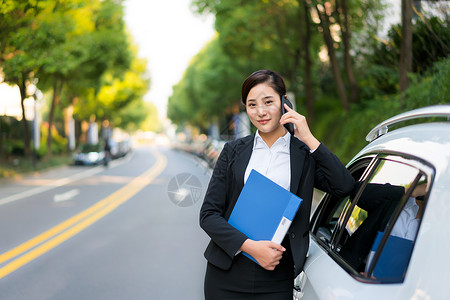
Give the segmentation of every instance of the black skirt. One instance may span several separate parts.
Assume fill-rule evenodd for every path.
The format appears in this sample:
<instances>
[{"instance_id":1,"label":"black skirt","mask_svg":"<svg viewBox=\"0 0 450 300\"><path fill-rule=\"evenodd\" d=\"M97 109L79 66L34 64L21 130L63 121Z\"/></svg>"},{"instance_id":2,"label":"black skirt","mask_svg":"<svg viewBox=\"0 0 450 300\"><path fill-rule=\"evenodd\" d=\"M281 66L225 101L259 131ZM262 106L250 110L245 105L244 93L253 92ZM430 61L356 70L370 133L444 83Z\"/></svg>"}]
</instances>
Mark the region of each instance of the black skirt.
<instances>
[{"instance_id":1,"label":"black skirt","mask_svg":"<svg viewBox=\"0 0 450 300\"><path fill-rule=\"evenodd\" d=\"M242 254L238 254L234 260L229 270L223 270L209 263L207 265L204 289L206 300L239 299L262 299L292 300L293 295L294 277L294 265L288 239L287 237L282 243L286 250L280 262L273 271L266 270Z\"/></svg>"}]
</instances>

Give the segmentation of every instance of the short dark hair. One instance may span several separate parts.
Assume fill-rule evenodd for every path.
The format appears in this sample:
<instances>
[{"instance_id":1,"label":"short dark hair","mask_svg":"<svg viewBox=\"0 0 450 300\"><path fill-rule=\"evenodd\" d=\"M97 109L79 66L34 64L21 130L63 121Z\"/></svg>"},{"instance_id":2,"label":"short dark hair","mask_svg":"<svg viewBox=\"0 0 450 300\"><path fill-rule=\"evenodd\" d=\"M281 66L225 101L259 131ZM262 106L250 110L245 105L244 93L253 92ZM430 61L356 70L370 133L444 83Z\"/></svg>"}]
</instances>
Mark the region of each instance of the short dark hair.
<instances>
[{"instance_id":1,"label":"short dark hair","mask_svg":"<svg viewBox=\"0 0 450 300\"><path fill-rule=\"evenodd\" d=\"M254 72L245 79L242 86L241 93L241 100L245 106L247 97L251 89L255 86L262 83L267 83L281 96L286 94L286 89L284 81L281 75L274 71L270 70L259 70Z\"/></svg>"}]
</instances>

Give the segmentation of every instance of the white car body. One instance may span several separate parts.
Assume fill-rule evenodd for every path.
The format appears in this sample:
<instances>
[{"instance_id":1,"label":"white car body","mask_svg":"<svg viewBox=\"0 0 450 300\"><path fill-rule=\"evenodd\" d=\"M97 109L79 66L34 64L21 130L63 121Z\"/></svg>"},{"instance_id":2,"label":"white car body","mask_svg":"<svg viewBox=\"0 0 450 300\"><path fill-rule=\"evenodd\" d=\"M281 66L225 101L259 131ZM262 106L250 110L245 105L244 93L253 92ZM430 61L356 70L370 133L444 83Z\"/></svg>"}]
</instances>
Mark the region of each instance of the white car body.
<instances>
[{"instance_id":1,"label":"white car body","mask_svg":"<svg viewBox=\"0 0 450 300\"><path fill-rule=\"evenodd\" d=\"M310 234L310 246L307 259L302 273L296 280L298 292L294 292L296 299L314 300L363 299L450 299L450 259L449 255L450 239L450 105L439 105L415 110L390 119L376 127L368 136L369 144L352 159L348 166L353 166L361 157L391 154L400 159L404 158L425 165L426 172L430 172L431 183L428 188L428 194L425 199L425 206L420 225L403 279L395 282L382 282L364 277L360 271L354 272L339 259L339 248L320 240L318 230L313 228ZM446 117L447 120L430 123L424 123L407 126L387 133L387 128L402 121L423 117L434 117L432 116ZM325 209L326 202L323 206L319 205L311 220L312 226L317 221L321 209ZM336 224L335 231L339 229Z\"/></svg>"}]
</instances>

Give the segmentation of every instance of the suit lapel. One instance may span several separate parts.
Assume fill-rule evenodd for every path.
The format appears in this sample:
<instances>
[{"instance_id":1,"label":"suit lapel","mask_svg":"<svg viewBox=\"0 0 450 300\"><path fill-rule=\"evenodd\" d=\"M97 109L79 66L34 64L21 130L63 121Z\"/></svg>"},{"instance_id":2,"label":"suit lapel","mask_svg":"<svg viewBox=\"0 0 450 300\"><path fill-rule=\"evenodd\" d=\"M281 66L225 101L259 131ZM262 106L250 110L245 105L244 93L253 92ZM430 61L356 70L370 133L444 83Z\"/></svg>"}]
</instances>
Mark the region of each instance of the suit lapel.
<instances>
[{"instance_id":1,"label":"suit lapel","mask_svg":"<svg viewBox=\"0 0 450 300\"><path fill-rule=\"evenodd\" d=\"M238 191L242 190L244 183L244 179L245 171L248 165L252 152L255 135L254 134L241 139L240 143L236 146L234 156L235 154L235 161L232 167L235 175L236 174L237 185Z\"/></svg>"},{"instance_id":2,"label":"suit lapel","mask_svg":"<svg viewBox=\"0 0 450 300\"><path fill-rule=\"evenodd\" d=\"M296 195L298 189L301 178L306 153L305 148L307 148L305 144L296 138L297 137L292 136L290 146L290 152L291 160L290 158L291 176L291 180L290 191Z\"/></svg>"},{"instance_id":3,"label":"suit lapel","mask_svg":"<svg viewBox=\"0 0 450 300\"><path fill-rule=\"evenodd\" d=\"M233 171L236 175L237 187L239 191L243 189L245 171L248 165L252 152L255 135L253 134L242 139L239 144L237 144L234 150L234 161L232 165ZM291 183L290 191L293 193L297 192L301 177L307 149L306 145L295 137L291 137L290 149Z\"/></svg>"}]
</instances>

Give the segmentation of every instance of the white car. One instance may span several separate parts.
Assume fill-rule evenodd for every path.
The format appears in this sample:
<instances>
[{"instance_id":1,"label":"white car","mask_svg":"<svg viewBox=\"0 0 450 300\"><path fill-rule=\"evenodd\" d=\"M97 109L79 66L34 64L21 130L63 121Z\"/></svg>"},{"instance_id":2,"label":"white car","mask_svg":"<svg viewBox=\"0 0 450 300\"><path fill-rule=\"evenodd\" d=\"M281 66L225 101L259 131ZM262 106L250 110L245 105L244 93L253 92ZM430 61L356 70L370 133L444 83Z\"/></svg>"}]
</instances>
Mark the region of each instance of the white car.
<instances>
[{"instance_id":1,"label":"white car","mask_svg":"<svg viewBox=\"0 0 450 300\"><path fill-rule=\"evenodd\" d=\"M450 105L438 105L418 109L395 116L378 125L367 135L368 145L354 157L347 166L357 182L351 197L339 198L325 194L311 218L310 245L304 270L296 280L295 299L313 300L318 299L384 299L408 299L419 300L450 299L450 224ZM411 124L388 132L389 127L404 125ZM422 123L411 125L413 119L419 119Z\"/></svg>"}]
</instances>

